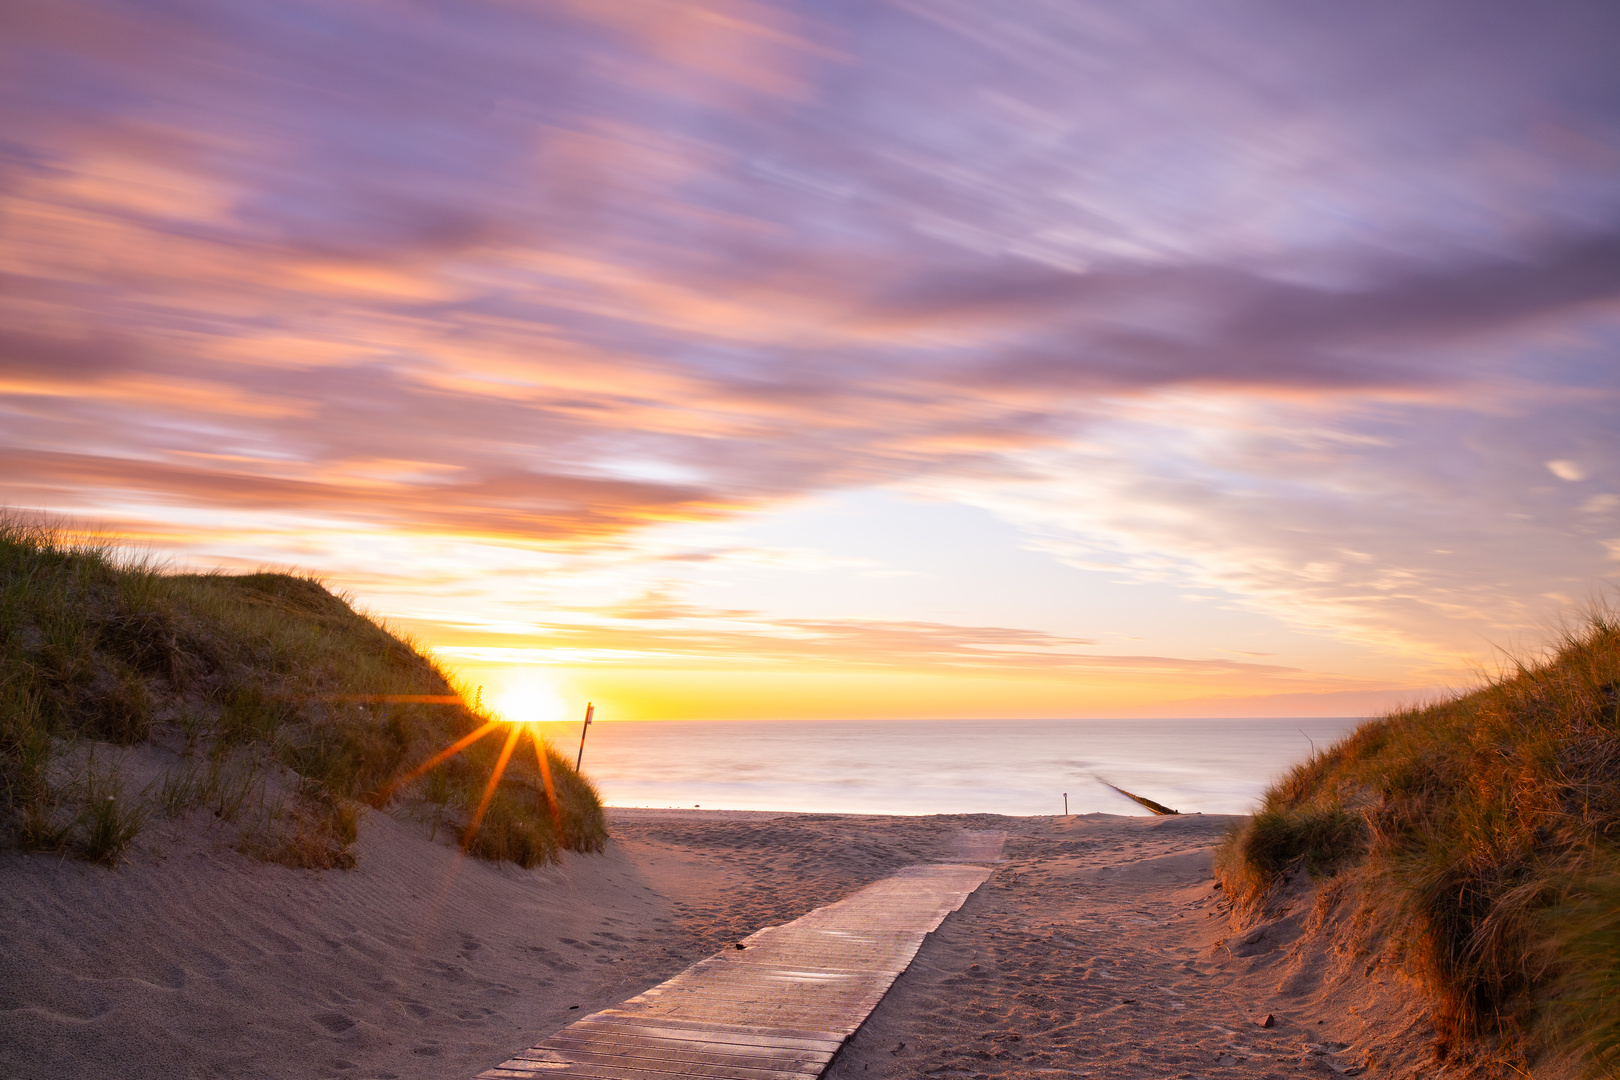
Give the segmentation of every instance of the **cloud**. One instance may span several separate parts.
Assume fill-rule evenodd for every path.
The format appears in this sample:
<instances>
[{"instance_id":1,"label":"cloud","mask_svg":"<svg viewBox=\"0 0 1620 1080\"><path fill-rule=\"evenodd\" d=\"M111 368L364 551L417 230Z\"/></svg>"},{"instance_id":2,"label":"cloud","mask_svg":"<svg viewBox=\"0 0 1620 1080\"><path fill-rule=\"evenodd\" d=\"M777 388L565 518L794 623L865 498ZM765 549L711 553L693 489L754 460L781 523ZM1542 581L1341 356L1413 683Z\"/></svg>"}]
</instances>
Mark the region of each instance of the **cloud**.
<instances>
[{"instance_id":1,"label":"cloud","mask_svg":"<svg viewBox=\"0 0 1620 1080\"><path fill-rule=\"evenodd\" d=\"M992 17L964 2L805 9L789 3L465 4L449 22L415 5L246 1L181 17L104 0L69 0L19 12L9 28L0 104L11 122L0 155L0 500L162 522L230 513L240 534L359 530L490 538L492 543L614 548L657 524L741 514L828 489L901 485L991 507L1076 564L1104 562L1137 579L1182 578L1321 631L1401 650L1477 651L1479 641L1535 623L1536 599L1607 571L1596 503L1556 490L1615 461L1613 352L1620 333L1620 122L1613 113L1615 12L1576 1L1519 9L1382 3L1353 14L1229 0L1196 11L1029 5ZM995 651L1070 648L999 636L975 646L925 624L814 625L772 625L770 649L982 663ZM643 624L676 616L651 602Z\"/></svg>"},{"instance_id":2,"label":"cloud","mask_svg":"<svg viewBox=\"0 0 1620 1080\"><path fill-rule=\"evenodd\" d=\"M139 366L138 348L132 340L109 334L75 338L51 337L23 332L10 332L0 329L0 355L6 359L0 373L6 381L8 391L24 388L37 380L58 385L71 382L80 385Z\"/></svg>"},{"instance_id":3,"label":"cloud","mask_svg":"<svg viewBox=\"0 0 1620 1080\"><path fill-rule=\"evenodd\" d=\"M1607 460L1620 450L1607 418L1611 393L1598 393L1582 404L1528 397L1484 414L1462 404L1318 403L1260 399L1235 392L1166 395L1137 403L1090 436L1089 445L1032 451L1023 456L1029 482L956 486L955 492L1024 525L1042 547L1077 565L1109 567L1128 579L1200 585L1309 631L1362 642L1395 655L1427 658L1430 678L1451 678L1493 647L1518 648L1566 615L1545 598L1562 592L1579 595L1606 576L1601 522L1578 495L1544 484L1541 444L1575 438Z\"/></svg>"},{"instance_id":4,"label":"cloud","mask_svg":"<svg viewBox=\"0 0 1620 1080\"><path fill-rule=\"evenodd\" d=\"M1613 493L1600 493L1585 500L1578 508L1579 512L1586 514L1604 514L1609 513L1620 507L1620 496Z\"/></svg>"},{"instance_id":5,"label":"cloud","mask_svg":"<svg viewBox=\"0 0 1620 1080\"><path fill-rule=\"evenodd\" d=\"M630 664L636 666L715 664L735 668L814 664L849 669L933 670L937 672L1079 673L1209 680L1237 679L1249 684L1302 677L1306 674L1289 666L1212 658L1083 653L1098 643L1019 628L966 626L911 620L830 619L783 619L746 611L707 611L655 597L637 604L604 609L596 622L539 622L518 635L463 630L439 650L449 656L497 662ZM671 625L645 625L668 620Z\"/></svg>"},{"instance_id":6,"label":"cloud","mask_svg":"<svg viewBox=\"0 0 1620 1080\"><path fill-rule=\"evenodd\" d=\"M1562 459L1546 462L1547 469L1560 479L1571 482L1581 481L1587 478L1587 472L1578 462Z\"/></svg>"},{"instance_id":7,"label":"cloud","mask_svg":"<svg viewBox=\"0 0 1620 1080\"><path fill-rule=\"evenodd\" d=\"M1229 718L1291 717L1371 717L1447 699L1455 693L1454 689L1435 686L1413 689L1363 689L1320 692L1217 696L1181 699L1146 709L1129 710L1130 715L1149 717L1214 717Z\"/></svg>"},{"instance_id":8,"label":"cloud","mask_svg":"<svg viewBox=\"0 0 1620 1080\"><path fill-rule=\"evenodd\" d=\"M1261 273L1202 265L1065 274L1031 267L972 280L924 277L870 316L877 324L963 326L978 322L1007 324L1027 334L1032 324L1063 332L1043 335L1044 341L987 357L980 378L991 384L1037 385L1045 389L1120 389L1193 383L1284 388L1356 389L1458 382L1461 372L1433 362L1415 364L1413 355L1465 341L1495 337L1596 305L1620 302L1620 238L1606 236L1505 259L1476 258L1439 268L1365 267L1371 282L1326 286L1272 279Z\"/></svg>"},{"instance_id":9,"label":"cloud","mask_svg":"<svg viewBox=\"0 0 1620 1080\"><path fill-rule=\"evenodd\" d=\"M388 476L332 475L304 478L222 467L224 462L200 462L184 465L55 452L0 452L0 467L13 478L4 488L17 501L62 505L85 493L120 493L221 509L308 514L312 516L404 523L445 534L567 542L612 536L653 522L718 516L731 509L699 489L511 470L489 470L472 477L430 478L427 484Z\"/></svg>"}]
</instances>

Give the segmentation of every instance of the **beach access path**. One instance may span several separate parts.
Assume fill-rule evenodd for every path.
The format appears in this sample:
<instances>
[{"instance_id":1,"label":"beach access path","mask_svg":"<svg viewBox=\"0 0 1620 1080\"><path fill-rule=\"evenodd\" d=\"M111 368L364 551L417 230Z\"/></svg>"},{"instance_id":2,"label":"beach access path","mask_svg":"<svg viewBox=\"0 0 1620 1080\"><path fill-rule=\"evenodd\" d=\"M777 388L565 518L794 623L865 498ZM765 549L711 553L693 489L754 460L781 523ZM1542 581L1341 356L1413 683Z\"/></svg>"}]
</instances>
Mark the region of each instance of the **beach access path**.
<instances>
[{"instance_id":1,"label":"beach access path","mask_svg":"<svg viewBox=\"0 0 1620 1080\"><path fill-rule=\"evenodd\" d=\"M1004 831L963 832L953 843L960 861L912 866L781 926L766 927L616 1007L595 1012L479 1076L479 1080L534 1080L542 1076L574 1076L608 1080L649 1080L708 1077L753 1080L809 1080L819 1075L916 955L925 938L988 877L1005 841Z\"/></svg>"},{"instance_id":2,"label":"beach access path","mask_svg":"<svg viewBox=\"0 0 1620 1080\"><path fill-rule=\"evenodd\" d=\"M1210 874L1212 852L1233 819L1213 816L915 817L613 808L608 850L531 870L467 859L405 816L363 813L355 870L316 872L252 862L219 838L207 819L155 820L116 870L52 856L0 855L0 1076L58 1080L113 1074L125 1080L465 1080L583 1017L616 1007L765 927L780 927L917 864L965 861L955 842L967 831L1006 831L1005 862L930 937L823 1073L824 1080L964 1080L1072 1077L1228 1080L1347 1075L1373 1061L1372 1077L1437 1076L1413 995L1379 954L1321 954L1310 926L1350 916L1324 892L1283 899L1286 911L1263 925L1234 923Z\"/></svg>"}]
</instances>

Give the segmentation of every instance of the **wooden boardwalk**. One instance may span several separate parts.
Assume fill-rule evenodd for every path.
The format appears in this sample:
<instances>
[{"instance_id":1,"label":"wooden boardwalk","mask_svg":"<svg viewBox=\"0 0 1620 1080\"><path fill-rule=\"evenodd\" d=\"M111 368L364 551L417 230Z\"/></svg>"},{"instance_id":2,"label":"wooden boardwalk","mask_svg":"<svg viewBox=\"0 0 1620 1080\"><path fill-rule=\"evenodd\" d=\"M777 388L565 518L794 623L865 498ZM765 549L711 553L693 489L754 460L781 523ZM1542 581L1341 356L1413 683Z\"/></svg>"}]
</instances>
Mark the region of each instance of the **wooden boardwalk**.
<instances>
[{"instance_id":1,"label":"wooden boardwalk","mask_svg":"<svg viewBox=\"0 0 1620 1080\"><path fill-rule=\"evenodd\" d=\"M588 1077L600 1080L676 1080L703 1077L731 1080L804 1080L818 1076L846 1039L855 1032L917 952L923 940L989 876L990 869L965 860L994 861L1000 854L1004 833L965 833L956 847L960 863L913 866L782 926L764 928L742 941L742 949L728 948L623 1004L591 1014L480 1076L478 1080L534 1080L538 1077Z\"/></svg>"}]
</instances>

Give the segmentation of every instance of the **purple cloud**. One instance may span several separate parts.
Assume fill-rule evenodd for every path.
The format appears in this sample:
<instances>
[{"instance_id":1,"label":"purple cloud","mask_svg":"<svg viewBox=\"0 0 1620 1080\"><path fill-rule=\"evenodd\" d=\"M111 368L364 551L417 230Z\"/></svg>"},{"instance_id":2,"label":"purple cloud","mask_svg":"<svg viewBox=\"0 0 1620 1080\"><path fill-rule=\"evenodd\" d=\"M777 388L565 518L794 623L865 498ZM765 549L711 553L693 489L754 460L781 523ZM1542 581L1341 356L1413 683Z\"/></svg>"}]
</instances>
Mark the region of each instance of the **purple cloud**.
<instances>
[{"instance_id":1,"label":"purple cloud","mask_svg":"<svg viewBox=\"0 0 1620 1080\"><path fill-rule=\"evenodd\" d=\"M1527 478L1547 460L1616 460L1612 415L1620 324L1620 13L1605 5L1430 2L1336 8L1261 0L1120 8L1023 0L989 15L979 3L769 4L744 1L441 5L75 0L10 13L0 103L10 121L0 149L0 500L88 508L112 500L319 515L403 528L599 541L661 521L722 515L820 489L878 483L1065 484L1065 446L1102 439L1118 490L1203 523L1147 527L1124 511L1033 514L1071 546L1144 545L1255 596L1294 586L1328 605L1372 586L1348 573L1338 593L1276 567L1326 565L1322 506L1380 560L1435 580L1416 552L1463 514L1479 524L1473 576L1499 574L1519 596L1555 589L1531 548L1552 542L1588 580L1608 568L1600 470L1559 504ZM1186 430L1120 419L1193 390L1292 404L1214 466ZM1305 453L1294 436L1308 422L1338 442ZM1236 491L1266 505L1244 523L1226 516Z\"/></svg>"}]
</instances>

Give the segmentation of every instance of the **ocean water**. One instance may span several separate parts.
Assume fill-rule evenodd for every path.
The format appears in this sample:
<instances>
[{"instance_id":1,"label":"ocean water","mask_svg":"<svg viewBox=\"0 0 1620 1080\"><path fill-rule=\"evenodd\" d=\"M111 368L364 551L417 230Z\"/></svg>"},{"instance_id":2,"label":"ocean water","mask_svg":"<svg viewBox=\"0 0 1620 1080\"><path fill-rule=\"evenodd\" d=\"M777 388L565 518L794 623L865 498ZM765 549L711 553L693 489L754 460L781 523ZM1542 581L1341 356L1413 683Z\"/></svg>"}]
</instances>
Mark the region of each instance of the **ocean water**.
<instances>
[{"instance_id":1,"label":"ocean water","mask_svg":"<svg viewBox=\"0 0 1620 1080\"><path fill-rule=\"evenodd\" d=\"M1022 815L1061 814L1067 792L1069 812L1147 813L1097 782L1096 776L1183 812L1247 813L1272 780L1309 755L1313 743L1321 750L1356 726L1357 719L1316 719L769 721L604 722L591 725L585 745L584 770L610 806L770 810L913 815L976 812ZM572 761L579 747L579 724L547 724L547 738Z\"/></svg>"}]
</instances>

